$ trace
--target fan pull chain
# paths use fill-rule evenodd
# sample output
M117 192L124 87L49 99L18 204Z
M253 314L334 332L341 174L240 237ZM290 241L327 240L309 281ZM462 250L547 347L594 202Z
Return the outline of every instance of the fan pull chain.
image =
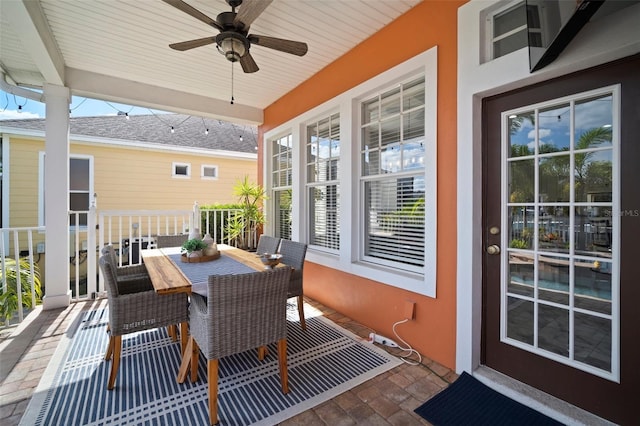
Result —
M232 62L231 77L231 105L235 104L234 103L234 95L233 97L234 89L234 62Z

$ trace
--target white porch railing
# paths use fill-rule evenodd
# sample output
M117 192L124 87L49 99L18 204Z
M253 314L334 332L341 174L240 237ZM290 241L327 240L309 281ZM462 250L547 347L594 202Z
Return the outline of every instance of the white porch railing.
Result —
M6 293L15 291L15 295L18 311L14 313L13 318L9 318L9 322L21 322L24 318L24 304L20 303L23 299L23 280L27 280L29 291L31 295L30 302L32 307L36 307L35 272L38 259L34 260L34 232L37 240L44 240L44 227L18 227L14 228L0 228L0 294L6 297L11 297ZM27 268L22 269L22 259L27 259ZM5 323L5 318L0 318L0 324ZM4 303L13 303L5 300ZM11 288L15 285L15 289Z
M191 210L115 210L97 212L96 207L92 205L89 211L74 211L69 213L69 251L70 271L69 278L73 301L79 301L94 297L101 289L97 262L101 248L108 244L112 244L118 254L119 265L141 264L140 250L155 247L157 235L168 235L187 234L198 226L201 235L208 232L217 243L235 245L234 239L227 233L226 225L237 209L201 209L196 202ZM44 245L46 227L29 227L25 228L1 228L0 263L1 280L0 294L5 294L8 289L7 270L11 272L8 259L22 259L28 263L30 270L32 305L36 304L33 278L35 269L46 252ZM22 275L17 273L17 300L22 300ZM15 321L22 321L24 317L24 307L19 303ZM249 247L256 247L257 235L248 235ZM46 291L46 279L43 262L40 274Z
M99 249L108 244L113 245L116 250L119 265L133 265L142 263L139 250L155 247L157 235L171 235L188 234L194 229L198 229L201 236L208 232L217 243L235 244L226 229L226 224L238 209L202 209L196 202L191 210L178 210L156 211L143 210L133 211L126 210L120 211L108 211L100 212L98 216L98 252L95 257L99 256ZM88 271L89 282L99 276L99 271ZM89 285L90 288L98 288L98 286Z

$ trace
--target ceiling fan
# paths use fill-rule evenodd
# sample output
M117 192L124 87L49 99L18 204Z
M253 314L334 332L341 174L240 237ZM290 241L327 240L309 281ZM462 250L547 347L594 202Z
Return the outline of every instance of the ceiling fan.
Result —
M240 62L244 73L252 73L260 70L250 53L250 45L256 45L300 56L304 56L307 52L308 48L306 43L248 33L250 26L257 17L271 4L273 0L225 0L231 6L232 11L219 13L215 20L181 0L162 0L170 5L220 31L217 35L188 41L170 44L169 47L176 50L183 51L215 43L219 51L231 62ZM235 9L242 5L237 13Z

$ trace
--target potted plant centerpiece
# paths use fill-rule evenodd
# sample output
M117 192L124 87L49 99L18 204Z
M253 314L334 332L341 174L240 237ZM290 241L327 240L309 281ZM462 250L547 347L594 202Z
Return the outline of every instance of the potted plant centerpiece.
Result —
M207 244L203 240L199 238L191 238L184 243L181 247L181 252L183 253L183 257L186 257L186 261L189 262L191 258L197 258L203 256L203 249L207 248Z

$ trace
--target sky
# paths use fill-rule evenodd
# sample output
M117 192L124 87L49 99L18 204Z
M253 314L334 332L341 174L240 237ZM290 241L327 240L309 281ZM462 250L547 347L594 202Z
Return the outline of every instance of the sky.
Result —
M600 127L612 127L613 121L613 97L609 94L605 95L576 101L574 109L574 135L576 142L585 131ZM559 149L568 149L570 142L570 123L571 119L569 103L544 108L539 110L539 119L538 138L541 144L552 145ZM535 148L536 134L534 124L527 118L519 130L510 136L510 144L527 145L532 152ZM611 144L599 144L600 148ZM529 111L524 115L533 113Z
M151 110L145 107L134 106L74 96L70 105L71 117L94 116L117 115L118 111L125 112L131 115L149 114L153 111L154 114L163 113L166 111ZM0 120L5 119L14 119L45 118L45 104L36 101L11 94L0 90Z

